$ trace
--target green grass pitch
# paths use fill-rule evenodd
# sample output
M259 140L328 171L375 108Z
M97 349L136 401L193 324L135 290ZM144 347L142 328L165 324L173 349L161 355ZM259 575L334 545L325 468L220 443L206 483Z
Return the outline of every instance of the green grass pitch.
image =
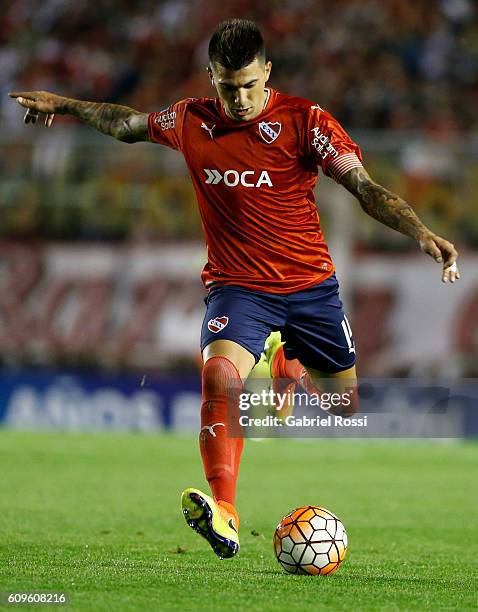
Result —
M2 432L0 436L0 591L66 591L70 596L69 610L195 610L334 610L464 610L477 608L478 513L477 502L478 444L397 443L319 440L310 441L280 440L247 443L240 478L238 506L241 517L241 553L233 560L218 561L206 543L187 527L179 508L180 491L187 486L205 487L195 437L122 434L73 435ZM342 567L329 578L286 575L278 565L271 549L274 526L287 512L303 504L321 504L341 517L349 534L349 553Z

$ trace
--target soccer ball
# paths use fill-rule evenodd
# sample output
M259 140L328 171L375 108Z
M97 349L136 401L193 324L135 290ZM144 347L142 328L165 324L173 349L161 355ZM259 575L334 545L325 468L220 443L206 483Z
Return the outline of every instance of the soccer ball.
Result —
M336 571L343 561L346 555L348 542L346 532L342 523L334 514L322 507L314 506L305 506L296 509L283 518L276 528L274 536L274 547L277 560L287 572L295 574L328 575Z

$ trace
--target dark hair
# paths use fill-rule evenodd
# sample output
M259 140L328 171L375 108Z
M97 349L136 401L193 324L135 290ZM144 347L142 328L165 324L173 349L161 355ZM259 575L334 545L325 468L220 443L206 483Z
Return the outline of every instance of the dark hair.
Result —
M217 63L227 69L238 70L250 64L257 57L265 61L265 45L260 31L255 22L245 19L232 19L221 22L217 27L210 40L208 49L209 59L212 64Z

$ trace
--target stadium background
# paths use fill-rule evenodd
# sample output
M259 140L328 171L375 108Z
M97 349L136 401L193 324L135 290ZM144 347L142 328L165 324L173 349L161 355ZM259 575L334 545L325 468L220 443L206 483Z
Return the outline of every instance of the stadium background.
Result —
M343 296L356 337L360 376L443 376L455 378L476 376L478 346L478 286L476 280L478 233L478 152L476 108L478 104L478 22L475 4L466 0L333 2L302 0L258 4L247 0L139 2L97 0L94 12L89 1L47 0L39 6L28 0L8 1L0 17L0 361L0 420L18 426L103 427L148 428L170 424L191 429L197 425L198 342L204 291L198 278L205 256L195 199L182 158L177 153L147 144L121 145L68 118L58 116L51 130L22 125L22 110L7 97L7 91L45 89L79 98L122 103L146 111L157 110L182 97L212 95L205 72L208 36L217 22L232 15L248 15L261 23L273 64L272 87L316 101L336 115L362 147L367 168L376 179L405 197L433 229L459 245L463 280L452 288L440 284L438 268L411 241L368 218L342 188L323 176L319 182L318 208L339 273Z

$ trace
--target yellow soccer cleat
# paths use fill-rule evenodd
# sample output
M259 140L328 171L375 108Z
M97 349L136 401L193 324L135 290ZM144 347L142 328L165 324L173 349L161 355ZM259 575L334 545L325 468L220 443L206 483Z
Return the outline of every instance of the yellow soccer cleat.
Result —
M194 488L188 488L182 494L182 511L188 525L207 540L216 554L220 559L231 558L239 552L238 518L233 506L225 502L216 502L213 498Z
M278 349L286 343L282 341L280 330L279 331L271 332L266 341L264 348L265 361L266 361L269 367L269 371L271 378L273 375L272 366L273 360Z

